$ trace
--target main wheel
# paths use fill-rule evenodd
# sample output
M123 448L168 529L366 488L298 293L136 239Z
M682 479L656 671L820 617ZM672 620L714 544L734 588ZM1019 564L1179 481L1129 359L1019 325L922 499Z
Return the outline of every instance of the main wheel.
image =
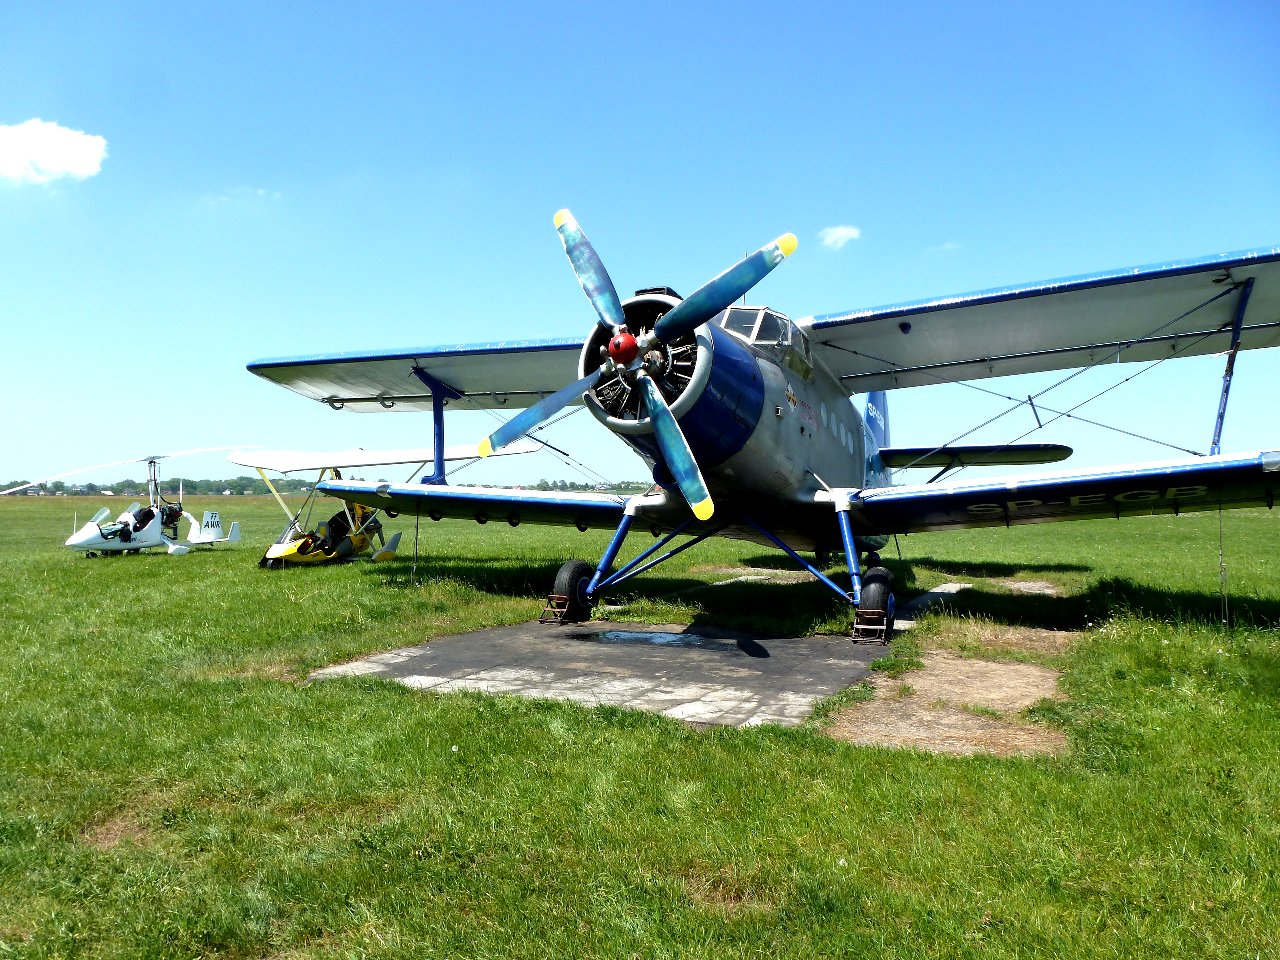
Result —
M566 597L569 601L563 618L567 622L580 622L590 619L592 608L592 600L586 591L596 570L588 563L576 559L565 562L557 573L553 589L553 594Z
M887 568L876 566L868 569L863 575L862 580L860 608L885 611L885 620L884 641L888 642L894 629L895 617L895 599L893 593L894 576Z

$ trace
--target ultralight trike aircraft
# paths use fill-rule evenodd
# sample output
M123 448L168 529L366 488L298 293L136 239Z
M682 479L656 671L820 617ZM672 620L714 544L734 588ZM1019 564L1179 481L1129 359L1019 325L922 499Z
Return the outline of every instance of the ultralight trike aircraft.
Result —
M895 533L1271 505L1280 484L1280 450L1221 455L1219 441L1236 351L1280 345L1280 247L887 307L792 320L773 308L734 304L796 248L789 233L748 256L685 299L666 287L642 289L624 302L573 215L562 209L554 221L571 264L598 318L585 339L527 341L271 359L250 363L249 371L338 410L433 410L436 445L443 444L444 406L527 407L481 443L480 454L492 452L528 433L569 403L583 403L599 423L619 436L651 466L657 491L632 497L449 486L442 471L411 484L326 480L317 489L345 501L427 516L613 528L614 536L597 564L570 559L558 573L550 602L561 620L585 619L602 593L710 536L727 536L778 547L849 603L855 612L855 631L890 632L895 614L889 574L882 566L862 571L859 554L873 555ZM981 481L890 485L891 468L932 467L942 474L963 464L1036 464L1061 460L1070 449L1050 444L920 447L891 446L886 390L1125 361L1155 361L1221 352L1229 354L1210 455ZM843 549L851 582L846 590L800 554ZM629 562L613 567L625 538L636 523L659 539ZM848 400L856 393L867 393L864 417Z
M370 557L375 563L394 560L402 533L397 532L388 539L378 516L380 504L371 507L359 502L343 501L338 511L311 524L317 488L313 486L297 510L290 509L268 476L267 471L283 474L318 470L317 485L327 476L341 482L341 469L404 464L417 464L414 474L435 460L439 451L431 449L367 450L357 448L343 451L317 452L254 449L234 452L228 459L234 464L254 467L286 515L288 522L277 540L269 546L258 566L269 569L280 569L286 566L314 566L356 559L372 548L376 539L379 546ZM440 462L476 459L478 455L473 446L445 449ZM511 444L503 453L519 454L537 451L541 444ZM396 512L386 511L394 519Z

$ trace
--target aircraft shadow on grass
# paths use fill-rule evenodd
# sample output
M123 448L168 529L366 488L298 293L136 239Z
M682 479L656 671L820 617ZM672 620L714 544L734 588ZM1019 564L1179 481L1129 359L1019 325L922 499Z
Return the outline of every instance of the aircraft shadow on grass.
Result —
M978 585L949 597L941 608L956 616L985 618L997 623L1057 630L1081 630L1115 615L1129 613L1139 618L1166 622L1216 624L1221 623L1222 603L1220 593L1209 591L1168 590L1144 585L1125 578L1107 578L1092 584L1083 592L1064 596L995 592ZM1235 626L1275 627L1280 624L1280 600L1228 596L1231 619Z
M801 636L821 630L822 624L845 616L845 606L818 582L773 582L747 581L713 586L701 578L647 575L633 582L633 591L617 598L624 603L648 600L693 603L700 609L690 626L690 630L715 628L751 634L758 638ZM545 584L554 577L559 565L551 562L514 567L500 563L503 558L467 558L428 556L419 557L417 577L453 579L489 593L514 598L545 598ZM412 561L403 556L378 568L362 567L362 575L386 578L391 586L413 588ZM895 569L899 584L914 584L914 575L903 569ZM757 648L743 651L753 656L761 654Z
M1217 591L1165 590L1118 577L1098 580L1080 593L1058 596L1011 593L987 589L980 584L947 598L941 609L957 616L985 618L997 623L1057 630L1080 630L1125 611L1141 618L1171 622L1217 624L1221 619L1221 598ZM711 587L701 578L649 574L633 582L630 594L617 598L625 603L648 600L695 604L699 609L689 629L718 628L752 634L759 638L778 638L820 632L827 623L839 620L843 608L837 597L817 582L735 582ZM425 555L418 560L418 577L454 579L490 593L508 597L543 598L546 584L559 567L554 561L518 566L505 565L500 557L444 557ZM1070 563L1029 564L979 560L962 562L926 558L917 561L922 567L962 576L1001 578L1029 572L1086 572L1090 566ZM1231 596L1229 607L1235 626L1280 627L1280 600ZM361 571L367 576L390 576L391 583L410 587L411 560L404 556L391 563ZM885 560L904 598L917 592L914 565L908 561ZM764 555L737 561L742 567L767 571L779 566L774 556ZM830 573L838 581L842 572Z
M1058 563L1014 563L991 560L946 560L929 557L915 558L913 563L948 575L990 578L1010 577L1026 573L1058 573L1089 572L1092 568L1086 564L1064 562Z

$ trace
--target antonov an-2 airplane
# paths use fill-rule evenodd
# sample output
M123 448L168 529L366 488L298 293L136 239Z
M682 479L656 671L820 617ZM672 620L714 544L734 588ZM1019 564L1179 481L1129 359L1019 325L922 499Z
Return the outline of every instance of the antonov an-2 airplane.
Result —
M526 407L480 445L482 455L516 441L570 403L583 403L602 426L618 435L650 465L659 492L630 497L449 486L442 468L416 484L328 481L319 488L337 498L432 517L614 528L615 534L598 564L571 560L560 569L554 588L562 619L583 619L603 592L711 535L740 538L780 548L851 604L858 625L890 631L894 617L890 579L874 554L895 533L1271 505L1280 486L1280 449L1221 455L1218 444L1236 350L1280 345L1280 247L947 298L794 320L771 308L734 304L796 248L790 233L759 249L684 299L668 288L642 289L624 302L573 215L562 209L554 221L571 264L598 318L585 339L525 341L271 359L250 363L249 371L338 410L433 410L436 447L443 446L444 404L494 409ZM890 443L886 391L927 384L1210 353L1229 354L1211 454L1201 457L980 481L889 485L892 467L937 467L943 472L964 464L1043 464L1063 459L1071 450L1047 443L994 446L900 447ZM799 554L843 549L851 582L847 591ZM637 523L660 539L620 568L613 566L627 533ZM865 417L848 399L866 393ZM858 556L866 553L873 566L864 572ZM682 534L693 538L667 549Z

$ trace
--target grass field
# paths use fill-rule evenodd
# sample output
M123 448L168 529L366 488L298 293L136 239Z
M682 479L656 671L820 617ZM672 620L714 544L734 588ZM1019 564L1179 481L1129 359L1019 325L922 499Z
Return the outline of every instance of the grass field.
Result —
M651 715L473 694L429 695L362 678L303 685L311 668L457 631L534 618L562 559L599 556L606 534L424 522L418 575L412 573L413 520L401 517L402 561L266 573L255 563L283 519L273 503L248 497L188 503L242 521L247 541L237 549L88 560L61 547L76 509L82 520L101 503L65 498L0 498L0 957L963 957L1274 957L1280 950L1280 573L1275 562L1280 515L1248 510L1222 519L1234 631L1219 626L1217 515L909 536L885 552L902 586L914 591L963 577L979 584L922 625L914 644L942 646L974 620L1085 631L1056 665L1069 699L1033 709L1034 720L1063 728L1071 747L1061 756L1030 759L962 758L848 745L819 728L697 731ZM757 546L718 543L693 549L642 579L611 617L670 622L705 620L775 632L839 629L845 621L835 601L813 584L729 586L664 601L661 596L738 568L784 566ZM1013 577L1056 584L1061 596L1022 596L999 583Z

